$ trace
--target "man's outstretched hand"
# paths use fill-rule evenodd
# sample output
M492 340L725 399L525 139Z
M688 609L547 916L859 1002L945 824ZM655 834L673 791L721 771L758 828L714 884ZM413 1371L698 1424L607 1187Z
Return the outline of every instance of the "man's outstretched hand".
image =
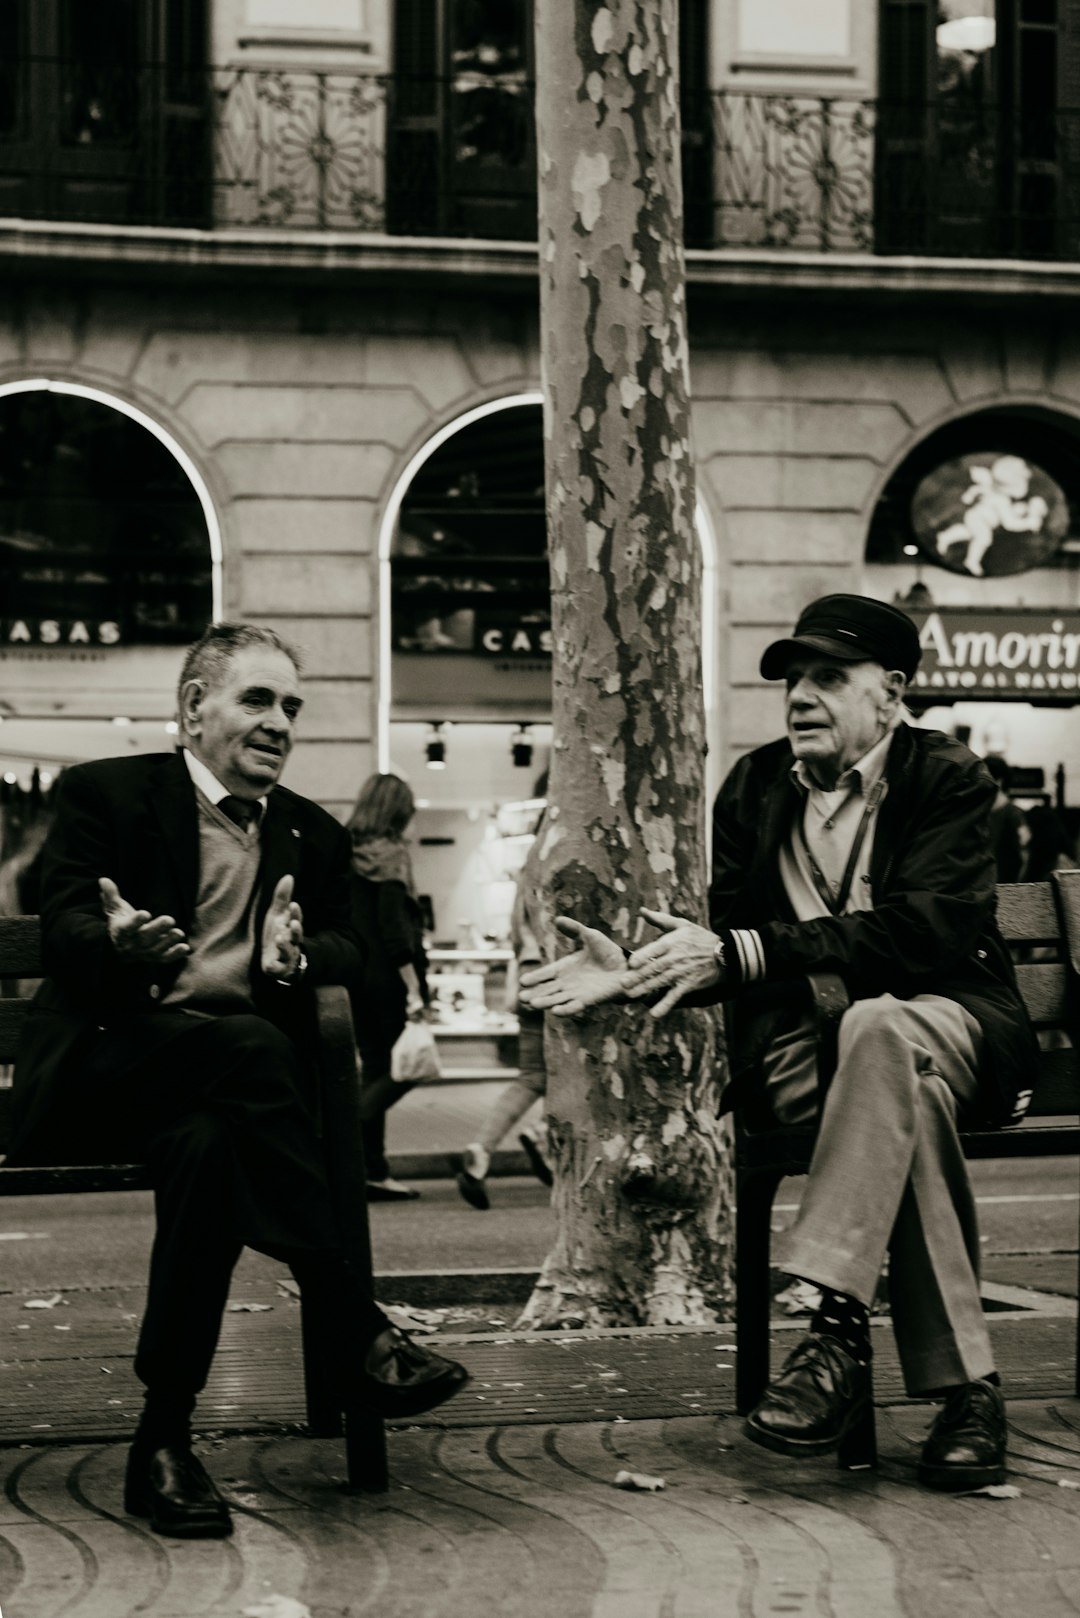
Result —
M661 937L635 951L626 964L625 991L629 999L638 999L666 991L649 1009L654 1018L664 1017L687 993L717 984L723 974L716 956L717 937L707 929L689 921L663 912L642 909L641 914L649 924L661 930Z
M294 877L290 874L282 877L276 886L264 922L262 940L261 967L264 974L278 980L290 978L299 964L303 931L301 906L292 899Z
M591 1007L623 998L626 959L621 948L601 932L567 917L558 917L554 925L566 937L577 940L581 946L576 952L523 974L520 981L522 1003L531 1009L551 1012L558 1016L579 1016Z
M136 909L122 897L115 882L109 878L99 878L99 891L110 938L117 953L126 959L155 964L169 963L189 954L191 949L182 931L171 916L152 917L149 911Z

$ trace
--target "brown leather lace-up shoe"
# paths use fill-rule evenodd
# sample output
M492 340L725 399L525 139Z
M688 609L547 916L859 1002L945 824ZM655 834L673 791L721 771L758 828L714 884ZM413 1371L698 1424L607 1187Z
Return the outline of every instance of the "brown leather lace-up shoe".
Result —
M1000 1387L980 1380L950 1390L925 1442L917 1469L918 1480L931 1488L944 1491L966 1491L1004 1482L1007 1428L1004 1402Z
M805 1337L789 1355L778 1377L770 1383L760 1404L746 1420L747 1435L758 1444L791 1455L818 1455L835 1449L862 1412L870 1397L870 1376L868 1367L860 1366L836 1339L816 1332Z

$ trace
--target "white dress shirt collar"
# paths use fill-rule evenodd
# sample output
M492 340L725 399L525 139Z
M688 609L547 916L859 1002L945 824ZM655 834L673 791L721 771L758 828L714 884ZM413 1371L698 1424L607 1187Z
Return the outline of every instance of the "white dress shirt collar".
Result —
M181 752L190 776L194 784L213 805L218 806L222 799L231 795L209 768L188 749L184 747ZM263 812L265 804L265 797L261 797L253 801L257 816L253 824L257 824Z

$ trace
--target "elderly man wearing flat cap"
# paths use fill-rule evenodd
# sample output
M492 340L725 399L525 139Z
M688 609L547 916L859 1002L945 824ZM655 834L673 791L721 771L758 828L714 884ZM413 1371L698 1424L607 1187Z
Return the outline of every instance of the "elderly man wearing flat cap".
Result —
M838 973L850 995L801 1207L787 1237L782 1267L822 1292L808 1335L794 1349L747 1423L748 1436L764 1446L801 1457L835 1449L870 1398L868 1312L888 1253L893 1324L908 1391L944 1400L922 1452L917 1475L932 1489L967 1490L1003 1480L1006 1448L1006 1413L980 1304L976 1212L957 1132L958 1124L1018 1122L1037 1049L1006 950L994 923L995 872L987 828L995 786L980 761L957 740L904 722L901 702L921 656L916 626L901 610L863 596L831 594L806 607L791 637L769 645L761 661L763 677L786 682L787 736L739 759L714 805L710 929L662 912L642 912L662 936L627 956L611 939L569 917L557 924L580 948L521 979L527 1003L560 1015L580 1015L605 1001L645 999L656 1017L675 1007L733 999L732 1080L723 1099L786 1123L812 1122L816 1111L816 1037L803 1004L789 991L810 971Z

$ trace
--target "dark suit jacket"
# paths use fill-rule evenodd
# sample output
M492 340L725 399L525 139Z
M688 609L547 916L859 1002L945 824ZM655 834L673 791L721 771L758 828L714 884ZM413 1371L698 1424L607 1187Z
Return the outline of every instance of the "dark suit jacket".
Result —
M123 960L109 941L97 879L111 876L125 900L154 916L170 914L186 932L193 920L198 884L199 830L195 790L182 756L174 753L81 764L63 773L56 791L56 817L43 854L41 907L45 980L36 996L15 1065L15 1134L9 1161L47 1160L50 1135L62 1132L64 1099L79 1081L80 1064L97 1029L109 1030L118 1063L145 1061L157 1042L175 1037L176 1012L160 1005L180 966L155 967ZM277 785L268 796L261 832L262 849L251 974L253 1009L301 1044L309 1040L314 1029L314 986L352 982L360 971L360 953L349 915L350 843L343 826L315 803ZM283 986L265 977L259 965L262 925L276 882L290 872L295 878L294 896L303 912L308 970L299 986ZM122 1037L131 1030L130 1049Z
M1035 1038L1018 992L1012 962L994 921L996 871L989 841L988 815L996 790L979 758L945 734L900 725L885 763L888 790L877 816L870 868L874 909L802 922L795 919L780 874L778 854L803 801L790 775L794 755L786 739L760 748L741 758L724 784L714 807L710 923L713 928L754 928L761 934L767 967L767 983L741 991L735 1002L733 1066L741 1089L751 1080L779 995L810 970L838 973L854 999L891 993L901 999L928 992L956 1000L976 1018L986 1038L976 1118L1000 1125L1010 1120L1018 1096L1030 1082L1038 1058Z

